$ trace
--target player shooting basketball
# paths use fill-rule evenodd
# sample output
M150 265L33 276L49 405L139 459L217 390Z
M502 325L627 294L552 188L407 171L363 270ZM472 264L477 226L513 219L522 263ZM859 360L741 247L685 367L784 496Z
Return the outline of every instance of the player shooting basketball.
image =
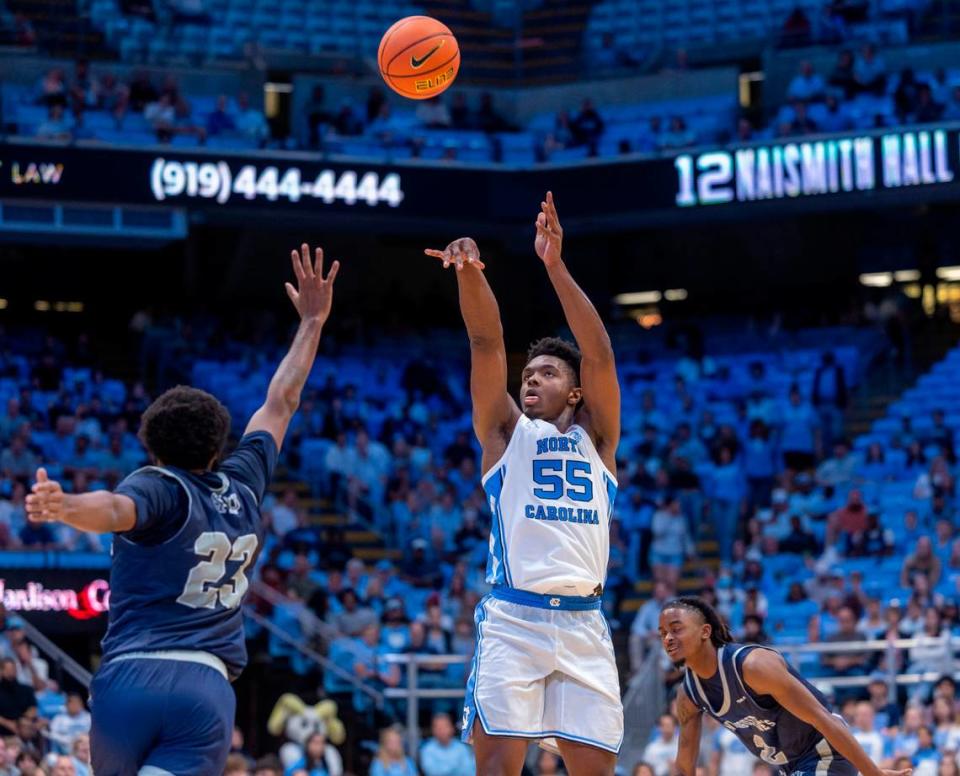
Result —
M520 404L507 393L507 361L498 304L485 277L477 244L470 237L454 241L443 251L425 251L456 269L461 311L469 335L474 429L482 448L483 484L493 516L487 574L492 591L476 609L478 642L464 707L463 736L475 745L478 775L513 776L520 774L529 739L560 752L570 776L612 776L622 739L623 717L613 647L600 607L609 554L609 522L616 490L616 453L620 432L620 395L612 346L599 316L562 261L562 232L552 194L548 192L536 222L535 251L543 263L578 345L551 337L532 344L521 378Z

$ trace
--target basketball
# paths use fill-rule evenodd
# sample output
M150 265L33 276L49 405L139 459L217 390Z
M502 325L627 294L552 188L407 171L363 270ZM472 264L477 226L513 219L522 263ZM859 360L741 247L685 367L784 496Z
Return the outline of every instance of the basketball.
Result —
M409 16L398 21L387 30L380 42L378 53L378 64L380 72L388 86L403 97L420 100L434 97L442 93L453 83L459 70L460 56L458 43L448 27L434 18L423 16Z

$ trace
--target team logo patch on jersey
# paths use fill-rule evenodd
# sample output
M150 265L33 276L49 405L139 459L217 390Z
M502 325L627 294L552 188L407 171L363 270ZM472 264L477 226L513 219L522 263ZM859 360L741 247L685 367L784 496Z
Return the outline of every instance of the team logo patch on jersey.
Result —
M210 495L215 509L222 514L226 513L235 514L239 514L241 507L240 499L236 493L230 493L225 496L215 492Z
M551 607L559 607L561 604L561 600L558 598L554 597L549 600L549 603Z

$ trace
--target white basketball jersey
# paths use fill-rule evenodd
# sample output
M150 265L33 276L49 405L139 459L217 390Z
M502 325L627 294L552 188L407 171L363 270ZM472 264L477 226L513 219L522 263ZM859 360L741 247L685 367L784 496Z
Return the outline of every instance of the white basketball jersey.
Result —
M572 425L564 435L551 423L521 416L502 458L482 479L492 516L487 582L542 594L590 596L605 582L609 555L609 524L617 487L616 479L606 468L588 434L579 425Z

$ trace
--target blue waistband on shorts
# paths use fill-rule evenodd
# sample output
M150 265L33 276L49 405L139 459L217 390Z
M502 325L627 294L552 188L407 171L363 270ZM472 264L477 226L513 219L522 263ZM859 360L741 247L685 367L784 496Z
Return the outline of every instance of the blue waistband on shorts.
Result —
M598 595L585 597L543 594L502 586L495 586L491 591L492 597L517 604L530 606L538 608L573 611L599 610L601 606L601 599Z

